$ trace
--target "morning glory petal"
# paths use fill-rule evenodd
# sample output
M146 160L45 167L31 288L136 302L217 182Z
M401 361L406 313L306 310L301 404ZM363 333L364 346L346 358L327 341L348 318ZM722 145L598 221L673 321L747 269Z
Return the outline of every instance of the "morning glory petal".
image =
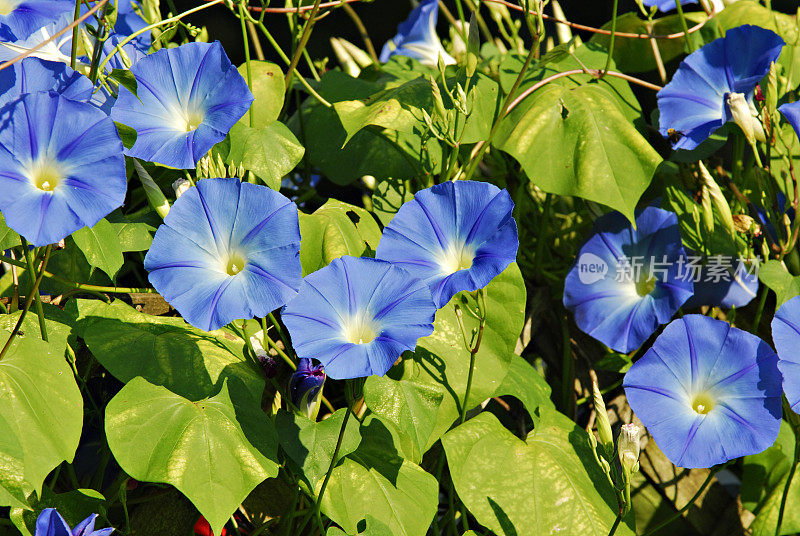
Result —
M237 179L204 179L182 194L176 201L156 233L152 245L144 260L150 282L189 323L204 330L216 329L236 319L262 317L284 304L295 295L301 279L301 270L299 256L300 240L297 207L281 194L265 186L243 183Z
M93 90L92 84L88 78L70 68L65 64L42 60L34 57L27 57L0 72L0 108L19 98L22 94L49 91L53 91L69 99L83 102L87 102L91 99Z
M739 261L733 274L728 273L726 279L715 279L714 275L709 272L709 267L705 266L700 269L699 275L694 283L694 295L686 302L685 307L689 309L699 307L703 305L728 309L735 307L744 307L756 297L759 285L757 273L750 273L745 263Z
M137 141L126 153L130 156L178 168L194 168L198 160L210 150L213 145L223 140L230 129L249 109L253 97L246 83L226 55L219 42L209 43L187 43L176 48L164 48L139 60L130 69L139 84L136 96L122 86L111 113L112 119L137 130Z
M428 286L398 265L376 259L345 256L334 260L327 266L307 276L301 285L297 296L287 304L282 313L282 318L288 329L298 357L319 359L329 377L336 379L356 378L372 375L384 375L403 352L415 349L418 339L431 334L433 330L432 324L436 310Z
M501 190L492 184L474 181L449 181L415 193L414 199L404 203L386 228L376 251L376 257L398 264L428 284L438 307L442 307L458 292L476 290L485 286L515 260L518 246L517 226L512 216L514 204L506 190Z
M127 182L121 142L114 123L102 112L89 104L73 101L53 93L40 92L25 95L8 106L8 126L0 131L0 208L9 226L37 246L55 243L84 226L92 226L123 203L127 187Z
M777 437L781 418L781 375L778 369L778 358L767 343L750 333L731 327L728 323L700 315L687 315L670 323L644 356L635 363L626 374L623 383L629 403L666 456L677 466L689 468L709 467L743 456L761 452L773 444Z
M796 101L794 102L784 104L778 107L778 111L785 117L799 137L800 135L800 101Z
M694 291L691 279L680 273L680 267L685 260L676 214L654 207L646 207L636 219L636 229L619 213L608 214L596 220L594 234L580 249L577 261L565 279L564 306L574 313L575 322L581 330L615 350L626 353L636 349L662 324L667 323Z
M39 515L36 522L35 536L72 536L70 528L64 519L55 508L45 508Z
M643 5L649 7L655 6L659 11L664 12L676 9L676 0L643 0ZM697 0L680 0L681 6L691 4L697 3Z
M800 356L797 350L800 343L800 297L796 297L784 303L778 310L772 322L772 337L779 357L778 366L783 376L783 390L792 409L796 411L800 408Z
M0 28L10 33L18 39L25 39L37 30L53 21L54 17L58 17L65 14L72 13L74 9L74 3L70 0L3 0L3 14L0 14Z
M384 63L388 61L391 56L400 55L414 58L424 65L436 66L440 55L446 65L455 64L456 60L444 50L436 32L436 27L438 16L439 4L438 0L422 0L405 21L399 25L397 35L386 43L383 48L379 60Z
M750 103L756 85L768 73L771 63L777 60L785 43L775 32L756 26L744 25L727 31L725 37L717 39L689 55L680 65L672 79L657 95L660 118L660 133L669 138L674 131L682 136L672 145L677 149L694 149L732 117L725 100L732 93L740 93Z

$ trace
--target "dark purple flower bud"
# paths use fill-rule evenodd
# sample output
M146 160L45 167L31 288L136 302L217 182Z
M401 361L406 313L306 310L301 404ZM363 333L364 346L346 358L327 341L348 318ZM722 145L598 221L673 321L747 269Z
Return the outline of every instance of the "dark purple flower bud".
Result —
M277 373L277 364L275 359L267 354L258 352L257 354L257 358L267 378L271 379L275 377Z
M319 408L319 401L326 375L322 364L313 364L312 360L307 358L300 358L297 369L290 378L289 390L292 403L306 416L313 419L315 418Z

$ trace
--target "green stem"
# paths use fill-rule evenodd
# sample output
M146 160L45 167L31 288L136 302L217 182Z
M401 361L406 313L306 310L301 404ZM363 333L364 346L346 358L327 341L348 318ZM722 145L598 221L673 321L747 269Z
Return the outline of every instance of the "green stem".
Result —
M694 52L694 48L689 31L689 29L685 15L681 4L681 0L675 0L676 6L677 11L680 18L684 35L687 50L690 53Z
M573 393L574 371L574 363L571 350L569 331L566 318L562 316L561 320L562 340L562 374L561 397L562 412L568 415L572 415L573 411Z
M149 288L112 287L86 284L74 282L46 271L43 268L39 275L53 280L72 287L76 289L91 292L126 293L147 293L154 294L158 292L155 289ZM12 258L6 256L0 255L0 262L4 262L22 268L27 268L27 264Z
M247 83L250 89L253 89L250 59L249 39L246 26L246 18L244 14L244 2L240 1L238 5L239 7L239 17L241 25L241 29L245 56ZM254 126L254 110L252 104L249 109L249 125L252 129Z
M622 513L623 512L619 511L613 524L609 532L608 536L614 536L619 525L620 525L622 518Z
M25 238L21 236L21 242L27 265L27 270L32 283L36 281L37 277L34 260L30 249L29 244ZM46 342L48 341L45 316L44 315L41 297L37 291L34 295L36 312L38 317L42 340Z
M259 30L263 33L275 51L288 66L291 62L288 56L284 53L275 39L261 21L255 21L254 23ZM332 104L322 97L295 68L293 72L309 94L311 95L324 106L328 108L332 107Z
M708 476L694 495L683 507L670 517L652 529L646 532L641 536L652 536L671 523L680 517L684 512L690 508L705 490L710 483L717 472L728 464L728 463L716 466L710 469Z
M539 45L537 33L537 38L532 46L531 46L522 68L519 73L501 108L500 112L493 122L490 132L486 140L477 146L477 154L475 154L465 172L464 180L470 180L475 171L492 141L500 124L508 112L510 106L513 101L514 95L520 86L534 57Z
M311 31L314 24L315 18L322 0L315 0L314 5L308 16L303 28L300 40L291 60L285 80L285 89L289 89L291 86L292 77L302 55L302 53L310 37Z
M320 511L321 502L325 491L334 469L338 460L338 456L343 440L349 418L352 410L349 404L348 406L338 436L336 445L333 453L332 458L316 499L314 507L309 509L309 512L296 533L301 534L306 525L313 515L317 515Z
M764 286L761 290L761 295L759 299L758 306L754 318L752 331L757 335L760 322L765 305L769 290Z
M77 57L78 42L79 30L79 24L75 24L73 28L72 35L71 51L70 60L70 67L74 70L76 69ZM80 17L80 11L82 3L82 0L75 0L75 5L73 21L77 21Z
M603 73L607 72L610 68L613 57L613 54L615 46L616 29L618 6L618 0L614 0L612 10L611 33L610 37L608 53L604 70L603 68ZM681 0L677 0L679 4L680 1Z
M52 250L52 245L48 245L45 250L44 258L42 262L42 267L35 280L29 295L26 300L19 318L5 344L0 352L0 361L7 351L18 332L29 309L33 301L34 296L38 294L38 290L47 264Z

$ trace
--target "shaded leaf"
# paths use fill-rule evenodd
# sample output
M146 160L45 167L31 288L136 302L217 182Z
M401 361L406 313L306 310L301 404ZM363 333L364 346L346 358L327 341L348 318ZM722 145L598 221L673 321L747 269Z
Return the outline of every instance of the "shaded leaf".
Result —
M329 264L333 259L346 255L360 257L375 250L380 239L381 231L370 213L362 208L330 198L324 205L311 214L300 213L300 232L302 238L300 256L304 276Z
M616 517L616 499L614 491L591 453L586 433L566 417L551 409L545 409L536 427L523 442L505 429L492 414L482 413L446 434L442 440L456 491L478 521L499 535L553 534L557 533L606 536ZM633 535L633 531L623 523L617 531L617 535Z
M279 66L271 62L250 60L250 69L252 84L251 90L255 99L251 107L253 115L253 128L265 127L277 119L283 106L285 89L284 84L284 74ZM247 65L243 64L237 68L242 77L247 81ZM250 110L238 121L250 127Z
M0 362L0 452L4 453L0 459L0 504L28 509L27 497L34 492L39 493L46 476L63 461L72 462L80 437L83 421L83 400L70 368L63 356L63 346L40 341L37 329L29 334L17 336ZM8 330L1 330L8 336Z
M224 524L250 492L264 479L277 476L277 438L271 422L252 399L234 383L229 391L227 380L217 395L194 403L138 376L130 381L109 403L106 409L105 429L110 449L124 471L137 480L172 484L192 502L209 522L215 533L220 533Z
M225 378L238 378L254 399L260 399L265 381L262 373L244 356L241 343L228 340L219 332L211 334L192 327L179 318L157 317L141 313L120 301L108 304L94 300L79 300L78 305L79 318L78 329L90 351L109 372L122 382L128 382L139 376L156 385L162 385L174 392L191 400L198 400L217 394Z
M104 217L93 227L84 227L73 233L72 237L78 247L83 253L90 265L103 271L113 280L124 262L122 249L115 229Z

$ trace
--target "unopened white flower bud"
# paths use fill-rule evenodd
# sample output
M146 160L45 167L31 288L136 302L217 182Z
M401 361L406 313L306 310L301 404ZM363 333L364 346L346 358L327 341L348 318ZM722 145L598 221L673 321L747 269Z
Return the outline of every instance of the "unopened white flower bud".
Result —
M743 93L729 93L726 99L726 103L731 113L733 119L742 130L746 138L751 145L754 145L756 141L765 141L765 134L753 105L747 101Z
M191 187L191 182L184 178L179 178L171 184L176 196L176 200L178 198Z
M619 434L617 447L620 463L625 470L630 473L637 472L639 467L638 461L640 452L640 434L641 430L638 425L632 423L623 425Z

